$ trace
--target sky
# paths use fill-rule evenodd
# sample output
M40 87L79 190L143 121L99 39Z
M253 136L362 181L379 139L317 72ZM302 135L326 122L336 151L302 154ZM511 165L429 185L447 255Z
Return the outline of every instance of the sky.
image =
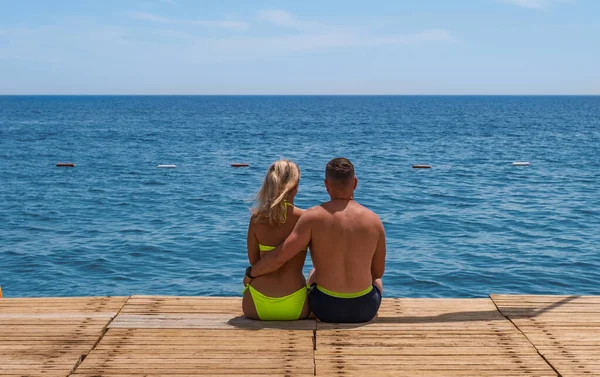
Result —
M322 1L248 0L0 0L0 94L437 94L600 94L600 0L379 0L375 1L333 0Z

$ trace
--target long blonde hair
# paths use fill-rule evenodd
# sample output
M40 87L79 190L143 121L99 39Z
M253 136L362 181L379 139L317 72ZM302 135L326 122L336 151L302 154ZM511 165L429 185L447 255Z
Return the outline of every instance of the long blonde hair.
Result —
M251 209L252 215L256 220L267 219L270 225L285 223L287 210L285 200L288 194L298 185L300 177L300 171L297 165L292 161L285 159L280 159L272 164L267 172L262 186L256 196L256 206Z

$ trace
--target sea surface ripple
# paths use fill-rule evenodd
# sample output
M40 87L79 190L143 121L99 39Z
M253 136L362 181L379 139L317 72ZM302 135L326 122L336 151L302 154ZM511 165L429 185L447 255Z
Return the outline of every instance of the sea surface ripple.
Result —
M240 296L242 275L247 263L246 233L252 199L270 163L282 156L297 161L303 173L296 205L307 208L328 199L323 183L324 166L332 157L345 156L354 161L359 181L356 198L381 216L387 232L387 267L384 279L386 297L483 297L490 293L557 294L600 294L600 97L385 96L0 96L0 284L6 297L154 294ZM56 162L75 162L76 168L57 168ZM231 169L232 162L248 162L250 168ZM512 167L512 161L530 161L531 167ZM412 169L412 164L431 164L432 170ZM156 169L157 164L177 164L177 169Z

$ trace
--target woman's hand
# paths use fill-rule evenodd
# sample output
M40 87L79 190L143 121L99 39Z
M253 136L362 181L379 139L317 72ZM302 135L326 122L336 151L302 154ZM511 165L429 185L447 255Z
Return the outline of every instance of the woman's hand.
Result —
M246 275L244 275L243 283L244 287L248 285L249 285L252 280L251 278L250 278Z

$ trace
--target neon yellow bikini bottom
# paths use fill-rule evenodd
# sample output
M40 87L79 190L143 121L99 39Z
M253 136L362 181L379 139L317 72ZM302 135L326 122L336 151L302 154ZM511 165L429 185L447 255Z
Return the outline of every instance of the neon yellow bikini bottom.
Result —
M244 291L249 290L255 305L258 316L261 320L268 320L272 321L285 320L295 320L299 319L307 297L307 292L308 285L289 295L282 297L270 297L263 294L250 285L246 285Z

